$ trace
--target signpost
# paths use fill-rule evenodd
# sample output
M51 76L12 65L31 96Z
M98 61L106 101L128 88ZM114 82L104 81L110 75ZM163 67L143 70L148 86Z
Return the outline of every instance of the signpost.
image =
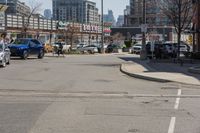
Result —
M147 33L147 31L148 25L146 24L142 24L141 27L141 32L146 33Z
M152 60L154 58L154 54L153 54L155 50L155 41L151 41L151 46L150 50L152 54Z

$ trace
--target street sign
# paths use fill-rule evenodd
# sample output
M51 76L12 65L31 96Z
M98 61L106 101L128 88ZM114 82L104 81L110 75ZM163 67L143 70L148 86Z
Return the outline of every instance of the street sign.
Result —
M150 48L151 52L154 52L155 48L154 45L155 47L154 43L156 43L152 41L151 44L151 50Z
M141 27L141 32L142 32L146 33L147 31L148 25L146 24L142 24Z

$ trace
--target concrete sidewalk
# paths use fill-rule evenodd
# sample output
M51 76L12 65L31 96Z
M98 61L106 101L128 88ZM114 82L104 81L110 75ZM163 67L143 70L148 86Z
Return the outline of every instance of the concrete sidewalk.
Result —
M155 63L144 61L142 61L139 63L134 62L134 60L131 64L130 61L129 62L121 65L121 71L126 74L133 77L151 81L162 82L175 82L185 84L196 85L200 85L200 75L198 74L193 74L188 72L188 68L192 66L192 63L191 65L187 65L183 67L180 66L180 65L173 63Z

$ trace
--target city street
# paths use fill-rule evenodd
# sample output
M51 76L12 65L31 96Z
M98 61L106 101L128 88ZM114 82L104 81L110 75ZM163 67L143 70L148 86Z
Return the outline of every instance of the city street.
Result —
M120 72L120 65L123 63L134 63L132 62L126 62L126 58L134 57L133 55L123 54L113 54L109 55L71 55L64 57L46 57L42 60L33 58L26 60L15 59L11 60L11 65L0 69L0 133L200 133L200 105L200 86L194 86L175 83L161 83L142 80L130 77ZM190 97L181 97L181 95L190 95Z

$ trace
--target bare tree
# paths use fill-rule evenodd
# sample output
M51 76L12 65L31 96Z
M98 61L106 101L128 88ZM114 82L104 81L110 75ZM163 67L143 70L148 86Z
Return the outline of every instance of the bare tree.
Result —
M167 17L175 28L176 34L177 32L178 40L178 51L177 56L179 60L180 57L180 46L181 36L182 32L183 32L188 28L192 21L192 19L194 15L193 4L193 0L155 0L157 5L158 5L164 15L167 16Z
M30 0L29 4L30 6L30 10L29 14L23 15L23 25L22 32L24 36L25 37L26 37L28 28L29 28L30 23L30 19L33 15L38 13L40 10L42 3L38 2L39 1Z
M117 41L122 40L124 40L126 38L122 35L123 34L118 32L116 33L113 35L112 34L112 39Z
M75 25L74 21L72 24L68 24L67 29L65 32L65 33L67 37L70 41L71 48L73 48L73 44L74 40L77 38L76 35L79 31L80 33L80 28L76 26Z

